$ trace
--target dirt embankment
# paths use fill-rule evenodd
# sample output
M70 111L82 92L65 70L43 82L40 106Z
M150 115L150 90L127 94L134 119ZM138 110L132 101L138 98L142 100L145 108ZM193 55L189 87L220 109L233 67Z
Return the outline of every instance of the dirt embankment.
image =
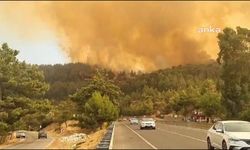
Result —
M78 148L81 149L95 149L98 144L99 143L106 132L106 129L101 129L88 135L88 140L86 140L86 142L81 144Z
M67 121L67 122L60 125L55 123L54 123L45 128L49 135L53 136L55 140L54 141L48 148L51 149L95 149L98 143L99 143L106 132L106 129L107 125L105 125L100 129L98 129L95 131L88 130L79 128L78 126L78 121Z
M13 133L6 136L0 136L0 149L1 149L7 146L16 144L22 141L22 139L17 139L14 132Z

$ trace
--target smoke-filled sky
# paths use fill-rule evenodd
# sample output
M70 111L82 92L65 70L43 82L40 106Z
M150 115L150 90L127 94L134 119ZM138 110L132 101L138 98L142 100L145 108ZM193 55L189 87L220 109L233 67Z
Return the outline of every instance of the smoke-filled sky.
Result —
M171 1L165 2L103 2L99 1L91 2L78 1L72 2L0 2L0 42L7 42L13 48L20 50L20 59L32 63L42 64L76 62L82 62L92 64L96 64L116 70L133 70L150 71L175 65L185 64L204 63L217 57L218 49L216 36L218 34L214 32L198 32L199 28L206 27L219 28L230 27L234 28L238 26L250 28L250 2L175 2Z

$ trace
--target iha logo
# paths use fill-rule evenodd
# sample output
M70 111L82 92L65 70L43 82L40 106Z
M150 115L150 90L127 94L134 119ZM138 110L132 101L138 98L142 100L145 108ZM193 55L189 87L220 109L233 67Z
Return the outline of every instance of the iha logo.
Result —
M200 33L217 33L221 32L221 29L216 27L208 26L210 27L202 27L198 28L197 32L198 31Z

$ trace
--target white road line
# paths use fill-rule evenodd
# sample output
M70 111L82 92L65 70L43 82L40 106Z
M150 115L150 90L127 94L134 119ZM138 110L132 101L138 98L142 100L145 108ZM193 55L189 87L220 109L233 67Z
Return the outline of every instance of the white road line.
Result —
M154 145L149 142L139 134L135 131L125 124L124 125L133 132L139 137L146 143L151 147L154 149L157 149Z
M115 123L117 122L114 122L114 127L113 128L111 140L110 144L109 149L113 149L113 144L115 131Z
M206 143L206 142L207 141L203 140L196 138L186 135L175 132L169 131L167 131L163 129L158 128L158 130L160 130L164 132L177 135L188 138L198 141Z
M45 148L45 149L49 147L55 140L53 137L52 139L47 145Z

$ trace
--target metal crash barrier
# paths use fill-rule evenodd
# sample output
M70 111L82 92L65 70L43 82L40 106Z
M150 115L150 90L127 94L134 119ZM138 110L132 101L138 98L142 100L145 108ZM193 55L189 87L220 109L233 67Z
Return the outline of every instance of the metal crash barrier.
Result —
M114 130L115 126L115 122L111 122L113 123L108 127L107 131L104 136L100 142L97 146L97 149L112 149L113 144Z

